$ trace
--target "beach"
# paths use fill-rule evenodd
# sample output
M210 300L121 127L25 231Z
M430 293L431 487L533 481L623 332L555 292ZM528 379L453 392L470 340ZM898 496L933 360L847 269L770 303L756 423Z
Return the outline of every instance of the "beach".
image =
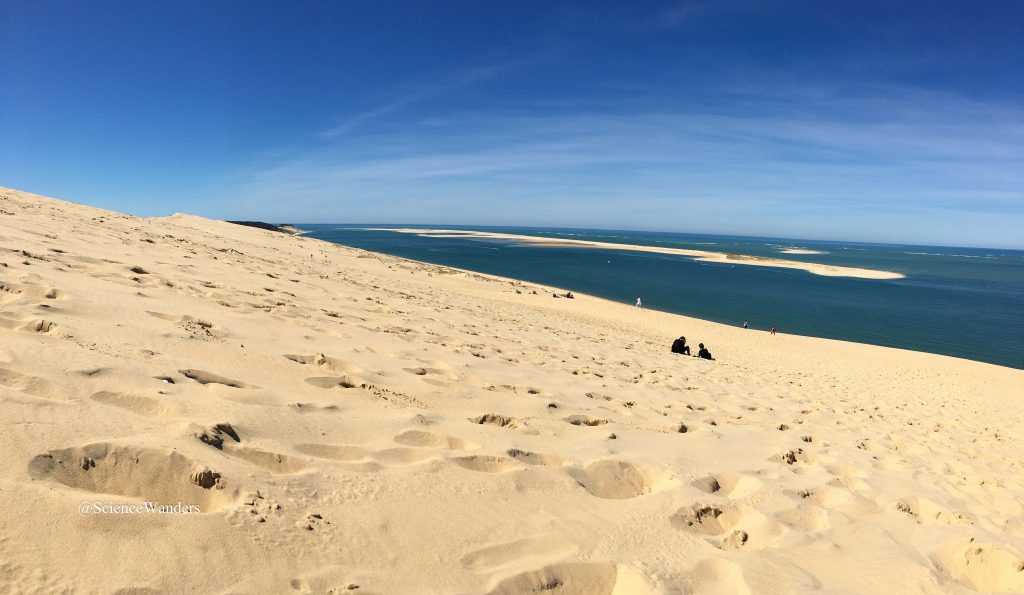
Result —
M139 218L0 187L0 444L8 460L0 475L0 591L14 593L744 593L955 593L1024 591L1024 424L1024 371L939 355L738 328L590 297L552 298L568 290L407 260L306 238L187 215ZM672 354L668 347L680 335L709 347L716 362ZM817 274L882 275L887 271L812 271Z

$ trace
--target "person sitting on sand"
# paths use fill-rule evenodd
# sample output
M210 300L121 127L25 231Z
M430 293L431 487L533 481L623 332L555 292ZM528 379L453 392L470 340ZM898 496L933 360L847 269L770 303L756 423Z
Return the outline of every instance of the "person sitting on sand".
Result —
M684 355L691 355L690 349L688 345L686 344L686 340L684 336L681 336L673 342L671 348L671 352Z
M567 292L565 296L566 298L570 299L574 299L574 294L573 296L572 292Z
M715 360L710 353L705 347L703 343L699 343L699 350L697 356L699 358L710 360Z

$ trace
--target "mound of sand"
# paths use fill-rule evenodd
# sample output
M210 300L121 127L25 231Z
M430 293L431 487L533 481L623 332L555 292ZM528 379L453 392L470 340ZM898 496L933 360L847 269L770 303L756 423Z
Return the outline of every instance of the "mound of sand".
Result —
M984 364L876 347L737 329L578 295L576 300L544 299L557 289L414 262L260 229L183 215L143 219L0 188L0 495L0 592L439 593L947 593L1024 591L1024 447L1021 443L1024 372ZM710 345L718 362L675 356L667 348L680 333ZM162 506L162 512L137 511L142 502Z

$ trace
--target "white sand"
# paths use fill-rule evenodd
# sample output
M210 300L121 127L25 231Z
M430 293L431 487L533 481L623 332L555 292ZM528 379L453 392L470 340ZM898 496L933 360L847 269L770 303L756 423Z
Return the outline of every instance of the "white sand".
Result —
M665 247L545 237L478 231L410 228L368 228L375 231L386 231L419 235L424 237L447 238L470 238L503 239L542 245L587 248L613 249L678 255L693 258L698 261L793 269L802 270L818 275L872 279L894 279L905 278L903 274L889 271L794 261L757 256ZM797 254L821 254L816 251L799 251L783 250L782 252Z
M803 255L810 255L825 254L825 251L797 248L785 248L780 250L781 253Z
M358 593L956 593L1024 590L1024 447L1021 442L1024 372L934 355L739 329L591 298L551 299L553 290L190 216L141 219L0 188L0 445L6 461L0 474L0 593L342 593L358 585ZM94 514L92 503L127 506L147 501L200 507L198 514ZM716 363L672 355L667 346L678 334L710 345Z

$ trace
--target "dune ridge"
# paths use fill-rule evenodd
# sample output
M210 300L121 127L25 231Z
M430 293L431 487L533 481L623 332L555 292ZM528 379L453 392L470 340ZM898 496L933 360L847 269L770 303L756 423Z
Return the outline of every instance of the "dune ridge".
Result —
M553 288L407 260L191 215L139 218L0 187L0 447L6 455L0 476L0 593L138 593L785 593L796 592L905 593L1022 592L1024 586L1024 457L1024 372L968 360L808 337L770 335L578 295L576 300L551 299ZM718 362L669 354L670 342L681 334L711 346ZM122 512L144 502L197 507L197 512Z

